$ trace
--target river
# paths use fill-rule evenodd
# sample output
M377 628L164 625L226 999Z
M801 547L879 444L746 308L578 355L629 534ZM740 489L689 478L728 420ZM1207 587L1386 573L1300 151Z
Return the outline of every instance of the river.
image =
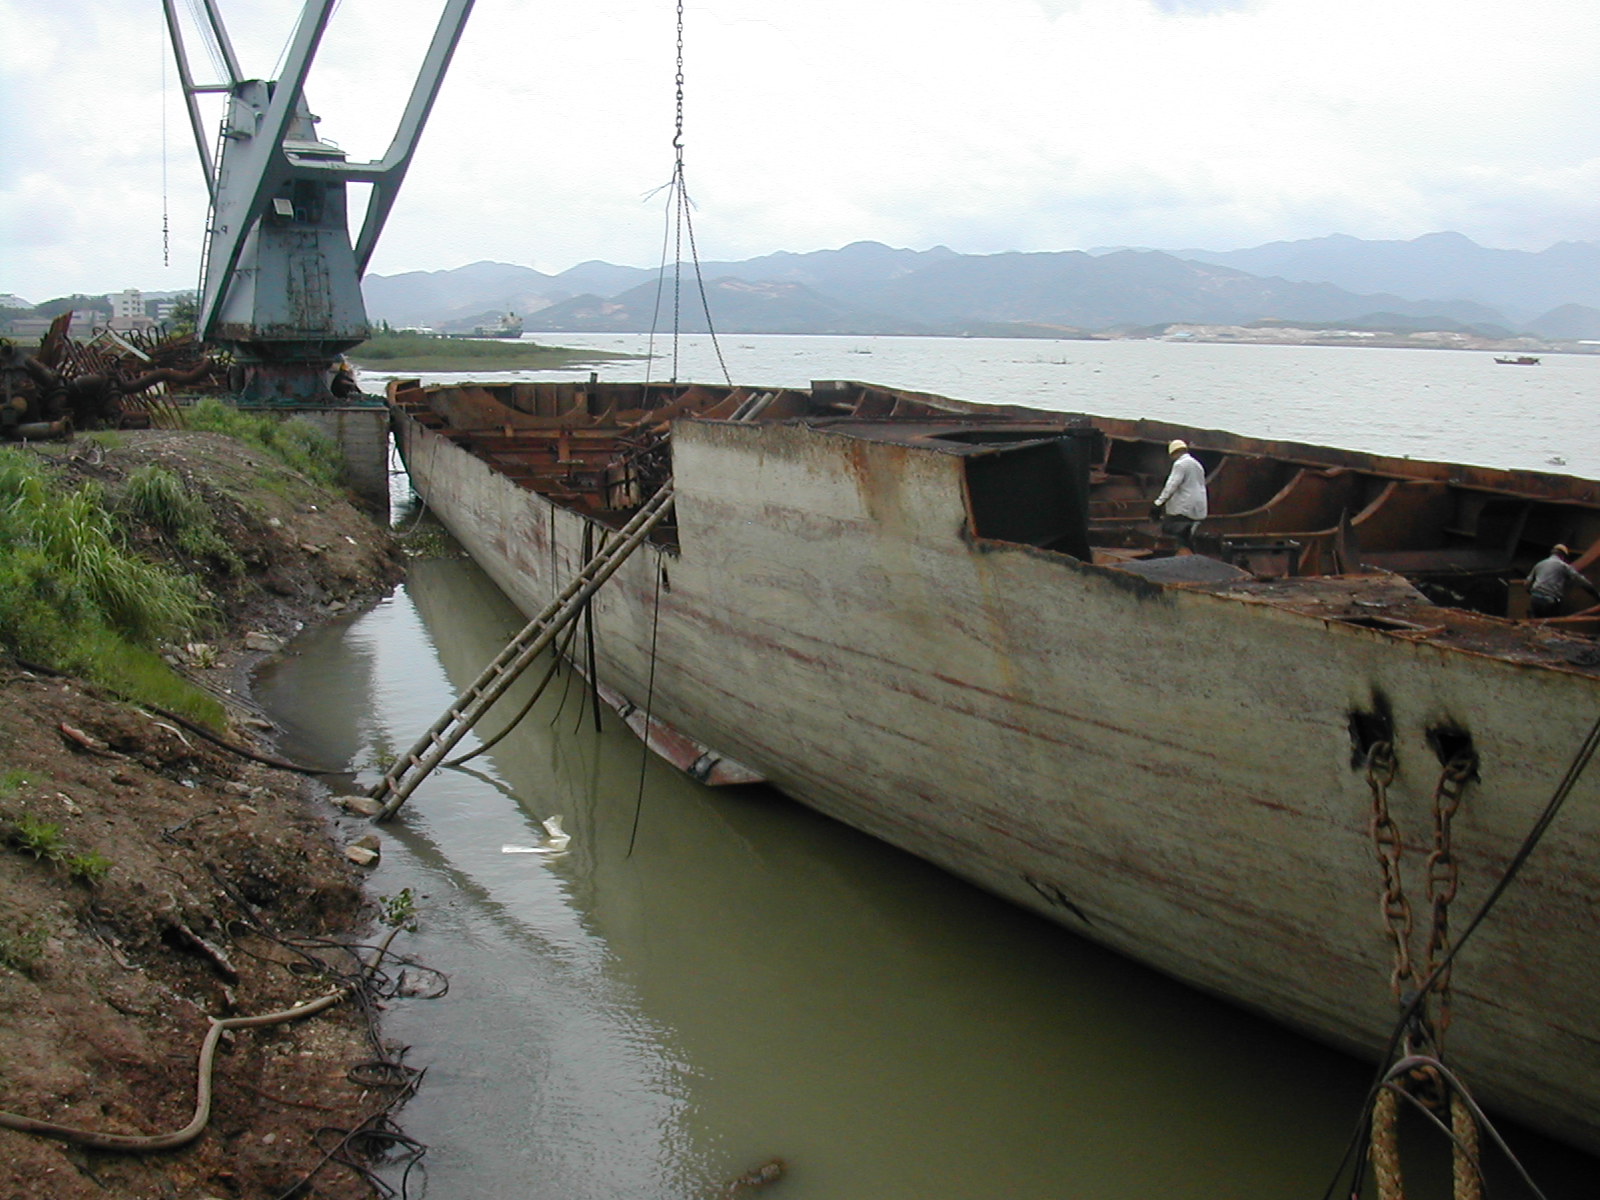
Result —
M383 832L384 858L371 877L375 895L416 897L419 928L399 945L451 979L447 996L390 1001L385 1028L428 1073L402 1123L431 1150L406 1182L410 1196L447 1200L698 1200L775 1157L787 1170L770 1194L790 1200L1188 1200L1322 1197L1360 1112L1370 1068L1129 963L764 789L707 790L647 756L608 710L598 732L578 686L554 687L508 739L464 768L437 773ZM1591 416L1600 359L1551 357L1539 368L1496 367L1487 355L1447 352L982 340L725 337L729 373L770 386L846 376L958 396L1189 422L1381 451L1600 475ZM258 682L258 696L284 728L283 748L304 760L344 764L357 785L373 783L386 756L409 746L521 624L521 617L469 561L443 557L414 560L406 585L369 612L306 634ZM1550 1198L1590 1196L1600 1164L1515 1130L1516 1144ZM721 378L703 337L681 347L680 378ZM536 846L551 814L560 814L573 841L560 856L506 851ZM1437 1160L1416 1164L1410 1196L1448 1196ZM538 340L635 351L643 338L548 336ZM484 724L493 731L519 706L513 694ZM599 368L604 377L641 378L636 363ZM401 492L396 524L418 519ZM1495 1196L1531 1195L1508 1183Z
M723 363L734 382L762 386L806 386L815 379L849 379L930 392L966 401L1019 404L1112 417L1156 419L1259 436L1416 458L1600 477L1600 428L1595 419L1600 393L1600 354L1549 354L1533 367L1499 365L1488 351L1221 344L1142 340L1080 341L842 336L729 335L717 340L698 335L681 338L674 376L671 340L657 337L651 378L723 383ZM529 334L525 341L642 354L652 343L645 335ZM615 361L595 368L601 379L642 379L644 363ZM587 378L581 371L505 374L505 378ZM443 381L475 377L439 374L427 377ZM386 376L362 373L374 386Z

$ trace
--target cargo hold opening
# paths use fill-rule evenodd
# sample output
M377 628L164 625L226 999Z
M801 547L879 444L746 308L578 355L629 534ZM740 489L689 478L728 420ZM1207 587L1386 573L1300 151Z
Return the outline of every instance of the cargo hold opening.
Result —
M1103 438L1098 430L1084 427L1046 438L1026 433L1021 441L1001 442L1007 435L999 431L976 431L945 435L945 439L981 446L965 457L966 490L974 533L978 538L1024 544L1064 553L1088 562L1092 558L1088 535L1090 465L1100 460Z

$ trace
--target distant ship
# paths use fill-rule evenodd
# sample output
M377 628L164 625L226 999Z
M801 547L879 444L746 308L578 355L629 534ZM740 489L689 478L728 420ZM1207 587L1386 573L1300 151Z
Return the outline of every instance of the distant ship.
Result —
M1540 365L1540 358L1536 356L1526 355L1518 356L1496 356L1495 363L1506 365L1520 365L1525 366ZM520 320L518 324L520 330Z
M471 337L520 338L524 328L523 319L515 313L509 312L500 317L495 326L475 326Z

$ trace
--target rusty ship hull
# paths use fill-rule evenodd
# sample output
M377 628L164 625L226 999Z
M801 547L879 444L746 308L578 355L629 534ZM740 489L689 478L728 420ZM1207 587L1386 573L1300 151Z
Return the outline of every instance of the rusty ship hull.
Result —
M653 744L711 782L762 779L800 801L1170 975L1357 1054L1377 1056L1391 1037L1405 984L1416 981L1517 861L1600 716L1600 613L1527 621L1519 580L1556 539L1574 546L1586 571L1600 554L1600 482L1396 460L1167 425L988 407L852 383L764 391L658 385L519 384L426 388L400 381L389 390L397 439L417 492L522 611L539 612L663 478L675 486L675 521L632 555L593 600L595 675L605 694ZM1480 1101L1594 1153L1600 1146L1600 770L1579 776L1524 866L1454 961L1444 1055ZM1149 519L1171 436L1186 438L1207 469L1213 511L1196 554L1175 554ZM1442 821L1452 902L1436 859Z

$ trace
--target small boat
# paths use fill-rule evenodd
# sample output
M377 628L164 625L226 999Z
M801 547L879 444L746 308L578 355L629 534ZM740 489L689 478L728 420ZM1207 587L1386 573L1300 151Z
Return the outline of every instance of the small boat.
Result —
M1477 1099L1592 1152L1600 1152L1600 770L1576 769L1600 717L1600 609L1528 621L1523 576L1559 540L1593 579L1600 556L1600 481L1400 459L1161 423L982 405L842 380L799 389L615 383L504 383L430 387L398 380L388 390L398 443L418 494L524 613L540 613L604 547L641 539L591 601L595 650L574 655L650 746L707 782L763 780L809 806L913 853L1101 944L1336 1046L1380 1058L1405 997L1484 903L1499 898L1454 963L1439 1045ZM1149 516L1176 438L1204 465L1212 510L1191 553L1180 553ZM671 480L672 519L645 535L623 534ZM1571 794L1556 820L1545 819L1553 796Z
M1538 356L1524 355L1517 356L1496 356L1494 361L1498 364L1505 365L1516 365L1527 366L1540 365L1541 360Z

